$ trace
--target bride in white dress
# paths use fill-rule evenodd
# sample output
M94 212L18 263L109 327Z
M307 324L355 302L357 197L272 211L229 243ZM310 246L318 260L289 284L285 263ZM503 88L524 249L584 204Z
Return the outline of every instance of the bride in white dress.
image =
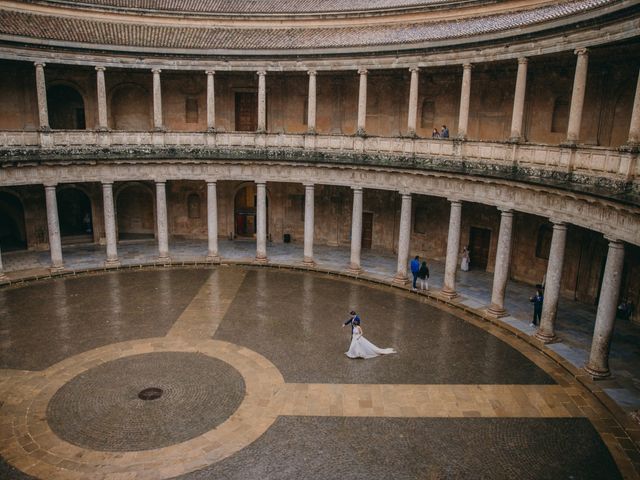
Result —
M380 348L374 345L363 336L359 321L355 320L352 329L352 338L349 350L345 354L351 358L372 358L381 355L397 353L393 348Z

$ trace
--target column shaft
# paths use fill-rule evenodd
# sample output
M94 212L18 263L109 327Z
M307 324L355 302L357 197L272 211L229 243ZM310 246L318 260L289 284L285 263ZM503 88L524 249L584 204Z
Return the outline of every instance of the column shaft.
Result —
M305 201L304 224L304 258L303 260L305 264L314 265L314 260L313 256L314 234L314 184L305 184Z
M497 317L506 316L507 313L504 307L504 300L509 271L512 239L513 211L508 210L503 210L501 216L500 228L496 256L493 285L491 304L488 309L488 313Z
M588 64L588 54L586 49L579 49L575 51L577 58L572 94L568 124L567 139L566 144L576 144L579 140L582 116L586 87Z
M107 258L105 264L108 266L119 265L117 250L116 221L113 194L113 183L102 183L103 197L103 204L106 240L107 244L106 248Z
M220 259L218 249L218 224L217 201L217 183L209 181L207 184L207 205L208 239L208 246L207 261L219 261Z
M359 79L359 88L358 105L357 128L356 135L365 135L366 131L366 120L367 98L367 78L368 72L365 68L358 69Z
M256 262L261 263L267 263L266 241L267 237L266 230L266 182L256 182L257 192L257 206L256 213L257 217L256 222L257 229L256 230Z
M214 79L215 71L206 71L207 79L207 129L211 132L215 131L216 126L215 115L215 96Z
M49 124L47 100L46 82L44 70L45 64L43 63L35 63L36 73L36 88L38 108L39 126L41 130L47 130L50 128Z
M417 121L418 99L419 73L419 70L416 66L409 69L411 73L409 97L408 118L408 134L411 136L415 136L416 132Z
M2 255L0 251L0 281L6 280L7 278L6 274L4 272L2 261Z
M97 66L96 70L98 112L98 121L97 130L108 130L108 118L106 94L105 75L105 67Z
M168 228L167 207L166 200L166 183L163 181L156 181L156 197L157 219L158 240L159 252L159 261L169 261Z
M447 247L447 251L445 263L445 267L444 284L441 293L445 296L450 299L457 296L456 287L456 273L460 242L461 222L461 209L462 205L460 201L455 200L451 200L450 220L449 225Z
M51 269L55 271L63 269L63 262L58 214L56 191L55 185L45 185L46 212L47 216L49 241L51 260Z
M471 86L471 78L472 64L463 64L463 74L461 90L460 108L459 115L458 132L457 137L461 139L466 139L467 135Z
M633 145L638 145L640 142L640 75L639 73L636 89L629 132L628 140L628 144Z
M606 377L610 375L608 360L610 348L615 322L615 317L623 270L624 254L624 246L622 242L611 240L609 246L597 311L593 337L589 360L584 369L594 377Z
M540 322L540 327L536 335L537 338L546 343L555 339L555 324L561 284L566 241L566 236L567 228L564 223L554 222L552 239L551 243L547 269L543 305Z
M152 69L153 77L153 102L154 124L154 128L157 130L162 130L163 128L162 98L161 89L161 80L160 76L161 70L159 69Z
M520 58L519 57L513 108L510 140L514 142L518 142L522 140L522 130L524 111L525 96L526 88L528 58Z
M362 271L360 262L361 256L362 223L363 211L363 191L361 187L353 187L353 194L352 224L351 235L351 254L349 267L348 269L353 273L359 273Z
M258 71L258 133L265 133L266 131L266 71Z
M412 199L411 194L402 193L402 198L399 230L398 251L397 272L394 278L394 283L404 284L408 281L407 270L409 255L411 232L411 221Z
M317 93L316 82L317 74L315 70L309 70L308 73L309 77L307 110L307 132L311 134L316 133L316 105Z

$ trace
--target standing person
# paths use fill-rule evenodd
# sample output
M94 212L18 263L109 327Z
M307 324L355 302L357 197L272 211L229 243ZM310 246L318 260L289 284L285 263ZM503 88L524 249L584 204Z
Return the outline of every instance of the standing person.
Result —
M442 125L442 128L440 133L440 137L443 138L449 138L449 131L446 125Z
M413 278L412 289L415 290L417 289L416 282L418 277L418 273L420 269L420 265L419 256L416 255L414 259L411 261L410 266L411 271Z
M351 324L351 338L353 338L353 324L354 326L356 321L358 325L359 325L361 321L360 317L357 314L353 309L350 313L350 318L346 321L344 322L342 326L343 328L347 325Z
M421 265L418 273L418 277L420 281L420 286L422 290L429 290L428 281L428 279L430 275L429 270L427 266L426 261L423 261Z
M465 271L469 271L470 261L470 257L469 250L467 246L466 245L463 249L461 263L461 270L467 272Z
M432 133L432 138L440 138L440 133L437 128L434 127Z
M348 352L344 353L350 358L372 358L381 355L397 353L393 348L385 348L383 349L378 347L366 339L363 334L359 319L353 319L353 330L351 343Z
M534 303L534 307L533 320L530 326L539 326L542 311L543 301L543 294L541 289L537 287L536 295L530 298L530 302Z

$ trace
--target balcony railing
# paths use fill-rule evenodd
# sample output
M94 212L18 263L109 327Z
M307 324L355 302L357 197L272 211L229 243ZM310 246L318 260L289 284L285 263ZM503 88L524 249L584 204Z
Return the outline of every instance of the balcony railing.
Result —
M396 137L364 137L343 135L263 134L244 132L220 133L190 132L80 131L67 130L46 132L24 131L0 131L1 152L3 157L68 149L86 150L110 148L115 151L120 149L153 148L161 149L186 147L214 151L235 150L263 152L299 151L312 154L321 153L352 156L355 164L365 156L387 156L401 161L408 158L435 163L440 167L505 171L514 168L533 176L564 175L578 181L624 185L635 184L640 178L640 165L637 153L610 148L580 145L574 148L555 145L480 141L465 141Z

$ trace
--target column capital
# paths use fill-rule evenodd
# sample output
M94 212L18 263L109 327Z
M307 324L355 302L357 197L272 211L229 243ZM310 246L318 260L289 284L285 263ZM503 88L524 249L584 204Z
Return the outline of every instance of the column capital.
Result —
M267 72L266 70L262 69L256 72L258 76L266 76Z
M355 194L356 193L362 193L363 191L363 187L355 186L356 187L351 187Z
M310 68L307 70L307 74L310 76L316 76L317 74L317 70L314 68Z
M624 248L624 245L622 241L617 238L605 235L604 237L609 243L609 247L612 248L616 248L621 249L619 248Z
M498 209L501 213L502 216L513 216L513 209L512 209L508 207L498 207Z
M469 63L464 63L463 65L463 69L466 70L471 70L473 68L473 64Z
M216 71L214 70L206 70L205 73L206 75L211 76L215 75Z
M257 186L266 186L267 181L262 179L260 180L254 180L254 182L256 185Z
M162 69L158 68L152 68L151 71L153 74L160 74L162 71Z
M106 67L102 66L95 66L95 70L98 71L105 71L106 69Z
M43 184L45 189L55 189L57 187L57 183L45 183Z
M206 180L207 185L211 185L215 186L217 184L217 180Z
M357 73L360 75L366 75L368 74L368 70L364 67L360 67L359 69L358 67Z
M112 180L108 180L104 181L104 179L101 183L103 187L112 187L114 183L114 181Z
M578 55L579 56L587 55L588 54L588 50L585 46L584 48L578 48L574 50L574 54Z
M519 57L518 60L518 64L527 65L529 60L528 57Z
M404 190L399 191L399 193L403 198L407 197L411 198L412 197L412 193L410 191Z
M564 221L552 218L550 218L549 221L553 224L553 228L556 229L567 229L566 224Z
M160 179L158 180L154 180L154 183L157 185L164 185L168 182L167 181L166 179Z
M315 184L314 183L310 183L306 182L308 183L303 183L303 186L306 188L314 188L315 186Z
M418 72L419 72L420 68L417 66L412 66L408 68L411 73Z
M448 197L447 199L450 203L454 204L461 205L462 201L460 199L456 198Z
M46 65L46 63L42 62L34 62L34 66L36 67L40 67L44 68Z

